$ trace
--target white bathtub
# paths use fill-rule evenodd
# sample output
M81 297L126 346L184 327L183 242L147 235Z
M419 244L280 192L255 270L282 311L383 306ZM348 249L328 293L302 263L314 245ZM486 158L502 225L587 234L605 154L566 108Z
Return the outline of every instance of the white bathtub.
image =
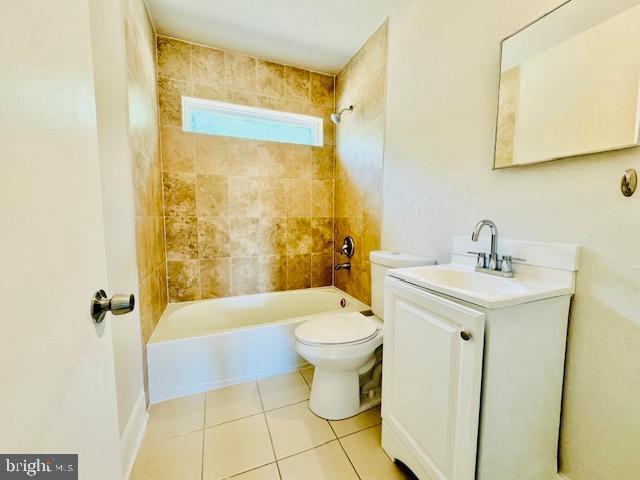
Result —
M365 310L369 307L335 287L324 287L310 289L260 294L172 304L167 307L149 341L147 351L150 402L152 403L291 371L303 366L306 362L295 353L293 332L298 324L315 315L332 311L354 311ZM343 298L347 305L341 307Z

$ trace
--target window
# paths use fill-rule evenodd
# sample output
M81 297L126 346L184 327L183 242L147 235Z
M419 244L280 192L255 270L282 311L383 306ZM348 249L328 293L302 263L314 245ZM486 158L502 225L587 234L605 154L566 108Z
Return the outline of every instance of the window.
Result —
M291 113L189 97L182 97L183 130L190 132L278 142L319 146L323 146L323 118Z

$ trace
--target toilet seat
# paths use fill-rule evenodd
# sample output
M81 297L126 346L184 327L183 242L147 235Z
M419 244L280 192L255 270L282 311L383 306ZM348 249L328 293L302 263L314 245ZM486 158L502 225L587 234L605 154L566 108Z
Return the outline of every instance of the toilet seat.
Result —
M379 325L372 317L367 317L358 312L341 312L336 314L325 315L312 319L306 321L297 327L295 331L295 337L297 341L305 345L314 346L346 346L355 345L367 342L378 335Z

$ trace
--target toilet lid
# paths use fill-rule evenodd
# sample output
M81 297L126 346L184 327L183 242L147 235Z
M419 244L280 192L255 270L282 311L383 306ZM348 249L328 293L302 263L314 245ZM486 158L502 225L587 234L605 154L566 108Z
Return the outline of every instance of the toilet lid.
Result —
M371 317L367 317L357 312L348 312L321 316L304 322L295 329L295 338L302 343L313 345L332 345L356 343L361 343L376 336L378 329L378 325Z

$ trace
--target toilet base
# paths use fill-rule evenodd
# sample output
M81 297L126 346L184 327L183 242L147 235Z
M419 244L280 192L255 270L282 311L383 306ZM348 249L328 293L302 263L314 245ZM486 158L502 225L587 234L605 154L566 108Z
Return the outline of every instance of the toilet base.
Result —
M314 374L309 405L310 410L320 417L330 420L340 420L351 417L380 404L381 398L381 390L377 389L372 397L368 395L360 395L359 370L343 371L333 371L316 367Z

